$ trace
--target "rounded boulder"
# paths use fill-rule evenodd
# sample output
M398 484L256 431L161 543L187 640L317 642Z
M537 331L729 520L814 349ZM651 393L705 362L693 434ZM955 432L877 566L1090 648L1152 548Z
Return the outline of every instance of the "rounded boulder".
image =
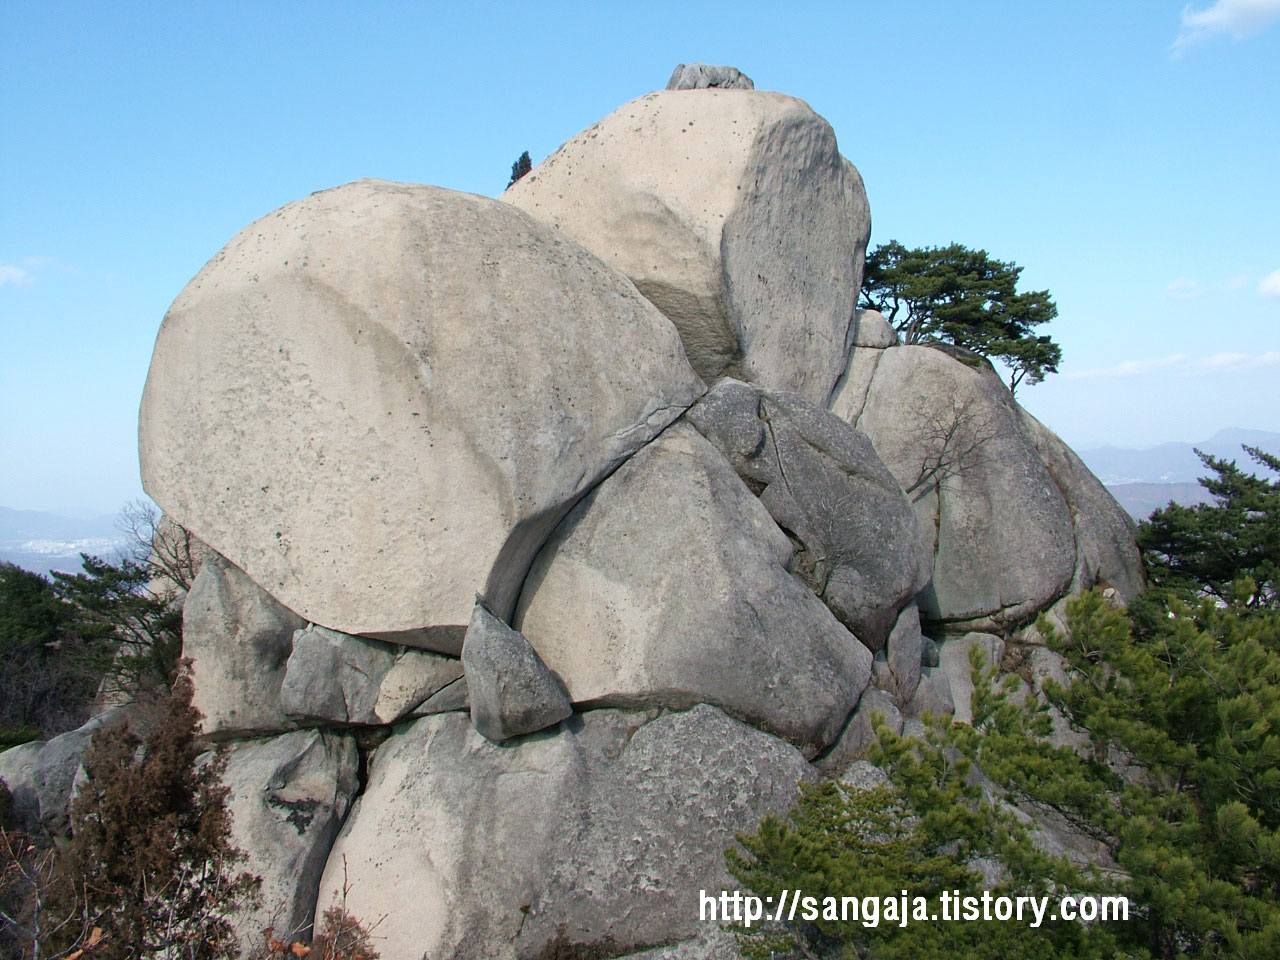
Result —
M428 186L364 180L291 203L244 229L195 277L170 308L159 333L140 412L140 453L144 488L165 511L297 614L333 629L457 654L477 595L499 614L509 614L530 562L550 530L579 497L671 422L703 392L674 327L621 276L572 241L504 202Z

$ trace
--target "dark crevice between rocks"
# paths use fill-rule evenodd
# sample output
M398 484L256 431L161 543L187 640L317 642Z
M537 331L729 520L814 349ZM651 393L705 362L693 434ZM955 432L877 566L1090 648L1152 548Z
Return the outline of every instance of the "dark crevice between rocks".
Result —
M860 422L866 410L869 399L870 393L874 385L875 376L878 371L878 366L886 349L876 349L876 355L873 362L871 372L867 379L867 385L859 406L857 415L851 425L856 429L860 429Z
M816 755L809 759L810 766L818 771L818 765L838 747L849 727L853 722L864 697L873 686L869 678L867 686L863 690L841 726L840 731L834 739Z

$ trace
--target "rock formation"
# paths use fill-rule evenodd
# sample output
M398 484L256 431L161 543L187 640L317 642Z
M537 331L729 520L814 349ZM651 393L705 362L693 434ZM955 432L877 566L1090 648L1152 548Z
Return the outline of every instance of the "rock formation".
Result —
M497 200L430 187L367 180L312 195L248 226L179 295L161 327L142 405L139 447L147 492L212 552L185 601L185 642L209 735L228 743L236 838L296 932L343 894L355 915L377 922L384 960L605 956L709 958L727 955L725 934L697 922L697 891L729 883L722 856L734 835L793 802L800 780L839 775L867 752L874 718L909 731L922 713L967 711L967 649L1000 650L1067 594L1105 582L1123 602L1142 586L1129 521L1069 449L1018 406L985 360L954 350L902 345L879 313L855 309L870 221L859 173L838 153L832 128L800 100L756 89L737 70L696 64L574 137ZM0 756L0 769L27 815L60 830L85 733L73 742L28 745Z
M677 327L693 366L705 380L726 374L768 388L797 392L824 407L848 360L851 321L860 285L870 219L861 177L839 153L831 126L801 101L776 93L745 89L679 89L652 93L629 103L575 137L507 191L503 198L553 227L626 275Z
M623 279L583 249L504 202L432 187L367 180L312 195L256 222L236 236L195 278L172 305L158 336L139 417L143 484L166 512L300 616L339 631L458 654L477 592L502 616L509 616L529 564L546 536L574 502L681 413L703 391L669 323Z

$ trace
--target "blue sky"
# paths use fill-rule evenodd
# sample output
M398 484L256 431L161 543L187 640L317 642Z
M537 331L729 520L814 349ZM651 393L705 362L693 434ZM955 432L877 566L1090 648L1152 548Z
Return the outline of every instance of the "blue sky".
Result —
M831 121L843 151L864 175L873 214L873 244L895 238L909 245L965 243L1024 266L1024 287L1050 289L1061 311L1050 332L1064 347L1062 374L1019 392L1025 405L1075 445L1107 440L1124 445L1203 439L1223 426L1280 430L1280 0L1111 0L1107 2L649 3L72 3L0 0L0 89L3 99L0 205L0 505L21 508L112 512L137 493L136 413L156 330L169 303L206 260L246 223L307 193L369 175L497 195L522 149L539 161L572 135L635 96L663 87L674 64L696 60L737 65L763 88L800 96Z

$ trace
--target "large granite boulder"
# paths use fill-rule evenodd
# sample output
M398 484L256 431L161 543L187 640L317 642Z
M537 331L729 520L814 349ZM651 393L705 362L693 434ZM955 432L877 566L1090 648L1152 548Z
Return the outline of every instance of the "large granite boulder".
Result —
M717 447L754 491L778 525L800 545L795 568L843 623L873 652L881 649L901 610L929 581L932 558L916 517L897 480L882 463L868 438L839 418L793 394L760 390L735 380L725 378L688 411L686 418Z
M83 760L98 730L139 720L144 710L135 704L111 708L93 717L80 727L43 741L34 741L22 744L0 753L0 779L11 793L14 818L29 832L61 839L71 836L70 808L83 777Z
M183 604L183 656L190 659L194 706L204 715L203 731L214 739L288 731L295 725L282 708L281 689L291 651L294 632L305 626L305 621L265 592L235 565L213 553L204 562Z
M309 939L321 875L332 843L358 789L359 752L352 736L301 730L266 739L241 741L226 746L227 765L223 780L229 790L227 805L232 817L231 839L247 856L241 868L262 878L260 908L234 918L242 943L260 946L262 930L271 925L278 940Z
M1077 548L1077 565L1073 586L1075 593L1102 583L1115 589L1118 599L1124 603L1131 602L1146 585L1141 556L1136 544L1136 524L1101 482L1065 443L1031 415L1019 407L1020 422L1070 508Z
M832 407L870 437L876 450L911 499L934 547L933 582L919 595L920 610L927 619L1001 630L1024 623L1066 593L1073 581L1077 560L1075 532L1070 508L1025 429L1019 409L986 360L954 357L940 350L920 345L867 351L869 376L846 380Z
M16 824L28 832L38 832L40 820L39 798L36 787L35 765L40 753L45 745L44 741L30 741L0 752L0 781L10 793L11 801L10 814Z
M175 300L159 332L140 412L140 449L144 487L170 517L215 549L296 614L329 628L457 654L477 592L499 615L508 616L529 563L552 527L577 499L690 405L704 389L687 362L676 330L623 278L559 233L504 202L432 187L366 179L291 203L241 231Z
M447 714L418 721L383 744L371 760L368 785L334 846L321 887L318 911L337 901L345 877L350 888L346 905L357 917L380 918L378 948L385 960L508 960L546 956L619 956L696 937L705 931L697 913L698 891L732 888L723 857L736 832L754 829L766 813L787 810L812 770L793 747L705 706L657 718L602 709L574 716L552 731L496 746L478 734L463 714ZM579 952L550 953L552 942Z
M861 177L839 153L831 127L802 101L776 93L741 89L663 90L636 99L576 136L508 190L503 198L560 230L624 273L679 329L694 368L706 379L726 374L771 388L795 391L823 407L845 367L870 220Z
M563 680L575 705L686 708L703 701L783 737L812 754L834 740L867 683L872 655L834 617L806 585L789 572L794 549L766 511L712 445L689 426L679 422L634 457L578 505L555 532L531 572L514 622L550 669Z

